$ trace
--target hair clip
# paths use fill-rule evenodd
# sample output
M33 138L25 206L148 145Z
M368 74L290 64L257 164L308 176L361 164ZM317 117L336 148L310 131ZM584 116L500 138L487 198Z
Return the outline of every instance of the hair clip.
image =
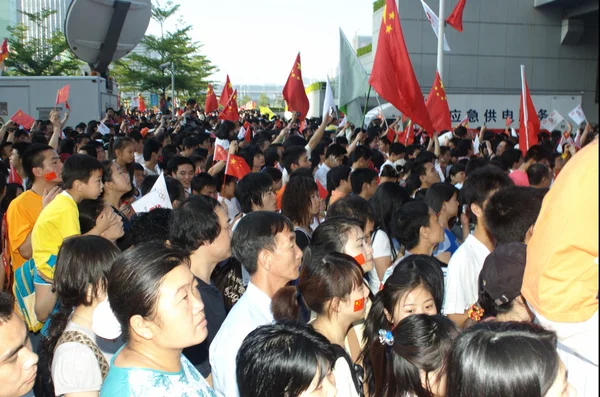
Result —
M379 331L379 340L382 345L393 346L394 342L394 338L392 332L381 329Z
M477 322L480 321L483 316L485 311L480 307L475 304L473 304L468 310L467 314L470 319Z

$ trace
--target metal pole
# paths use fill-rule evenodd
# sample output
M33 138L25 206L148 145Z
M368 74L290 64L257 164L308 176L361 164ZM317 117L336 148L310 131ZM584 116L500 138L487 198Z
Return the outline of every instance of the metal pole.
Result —
M445 0L439 0L439 15L438 38L437 61L437 69L441 80L444 81L443 72L444 43L445 21Z
M175 101L175 71L174 62L171 62L171 73L172 95L172 103L176 102ZM173 111L175 110L173 106Z

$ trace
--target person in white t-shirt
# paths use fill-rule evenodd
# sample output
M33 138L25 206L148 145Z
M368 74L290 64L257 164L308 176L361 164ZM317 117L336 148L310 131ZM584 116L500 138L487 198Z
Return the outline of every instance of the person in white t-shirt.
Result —
M477 302L478 296L478 278L485 259L495 247L486 229L484 209L490 197L499 189L513 185L513 181L503 172L494 166L486 166L476 170L466 179L462 189L462 198L475 225L474 233L467 238L450 259L448 266L446 285L446 294L443 312L459 326L463 326L468 317L466 313L469 306Z
M226 205L228 211L229 219L233 221L237 215L241 212L241 207L238 200L235 197L235 190L238 180L235 176L227 175L225 177L225 181L222 186L218 198L219 202Z
M315 180L319 182L323 188L327 189L327 175L330 170L331 169L342 164L342 160L346 153L346 149L342 146L338 144L331 144L327 149L325 155L326 158L322 165L319 167L314 176Z

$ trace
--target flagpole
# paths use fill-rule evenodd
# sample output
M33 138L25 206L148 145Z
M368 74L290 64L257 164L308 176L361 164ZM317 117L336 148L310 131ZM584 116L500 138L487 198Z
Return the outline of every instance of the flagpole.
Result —
M520 131L519 134L525 133L526 141L526 146L525 151L529 151L529 140L528 117L527 103L526 92L525 68L525 64L520 66L521 71L522 93L522 99L523 115L520 115L524 121L524 127L525 131ZM523 148L519 148L522 150L523 152Z
M361 124L361 128L364 128L364 123L367 111L368 101L370 96L371 90L372 87L369 84L368 94L367 92L367 97L364 110L363 113L363 118Z
M386 129L389 128L386 118L383 112L382 106L379 99L377 93L375 96L379 106L381 114L383 118L383 120L386 126Z
M439 0L439 14L438 37L437 60L437 69L440 76L440 80L444 81L443 72L443 64L444 48L445 16L444 18L445 10L445 0Z

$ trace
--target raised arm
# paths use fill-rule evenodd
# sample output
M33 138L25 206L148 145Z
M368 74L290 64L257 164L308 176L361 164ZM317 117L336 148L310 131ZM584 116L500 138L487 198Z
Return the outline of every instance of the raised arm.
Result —
M317 130L308 143L308 147L309 146L311 151L315 149L318 144L321 140L325 132L326 127L333 121L333 116L332 116L328 114L324 117L322 122L318 129Z
M50 139L49 144L53 149L58 150L58 146L59 140L62 130L62 126L63 124L59 117L58 111L53 110L50 114L50 120L52 124L53 128L53 133Z

